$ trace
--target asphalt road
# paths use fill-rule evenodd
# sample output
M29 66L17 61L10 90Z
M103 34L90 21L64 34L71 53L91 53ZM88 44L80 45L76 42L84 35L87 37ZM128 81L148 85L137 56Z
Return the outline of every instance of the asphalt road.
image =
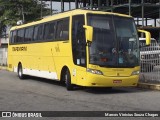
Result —
M16 73L10 72L4 70L0 70L0 111L160 111L160 91L155 91L137 88L132 87L126 88L114 88L111 90L100 89L82 88L78 87L73 91L67 91L64 85L63 85L58 82L39 78L31 77L25 80L21 80L18 78ZM81 118L69 118L70 120L75 119L87 119L92 120L97 118L84 118L80 117ZM106 120L111 119L120 119L118 118L99 118L97 119L102 119ZM139 119L150 120L152 118L141 118L137 118ZM64 119L68 119L66 118L55 118L57 120ZM129 119L133 120L136 118L130 118ZM52 118L45 118L46 119L54 119ZM44 118L37 118L41 120ZM125 120L126 118L119 118ZM157 117L153 119L158 119ZM23 118L26 119L28 118Z

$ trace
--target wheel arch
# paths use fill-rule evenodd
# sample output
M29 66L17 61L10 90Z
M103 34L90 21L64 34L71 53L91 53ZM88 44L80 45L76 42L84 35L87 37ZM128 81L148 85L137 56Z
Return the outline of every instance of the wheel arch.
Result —
M18 66L23 64L19 61L18 64Z

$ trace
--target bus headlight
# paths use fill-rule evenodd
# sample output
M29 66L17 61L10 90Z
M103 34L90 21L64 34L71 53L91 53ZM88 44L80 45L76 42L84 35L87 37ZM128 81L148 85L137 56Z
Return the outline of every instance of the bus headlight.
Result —
M103 75L103 73L99 70L98 70L87 68L87 72L89 72L93 74Z
M131 75L139 75L140 71L139 70L137 71L133 71Z

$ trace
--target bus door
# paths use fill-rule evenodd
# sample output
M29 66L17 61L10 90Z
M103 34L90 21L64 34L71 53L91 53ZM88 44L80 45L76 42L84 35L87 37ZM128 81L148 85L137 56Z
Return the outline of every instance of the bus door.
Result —
M85 19L84 15L76 15L72 17L72 49L73 61L75 65L76 73L77 84L82 83L83 83L83 80L85 80L86 72L86 67L87 63L85 62L87 62L86 57L86 47L85 32L85 28L84 30L83 25L85 24L84 17Z

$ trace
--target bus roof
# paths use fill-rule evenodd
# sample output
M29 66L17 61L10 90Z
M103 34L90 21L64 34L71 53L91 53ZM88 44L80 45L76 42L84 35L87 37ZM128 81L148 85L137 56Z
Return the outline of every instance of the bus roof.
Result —
M24 24L12 27L10 30L13 30L22 28L38 24L51 21L54 20L63 18L68 17L72 15L85 14L89 13L96 14L107 14L120 16L125 17L129 17L129 18L133 17L128 15L116 13L110 12L99 11L91 10L76 9L75 9L75 10L68 11L66 12L60 13L50 16L44 18L40 20Z

